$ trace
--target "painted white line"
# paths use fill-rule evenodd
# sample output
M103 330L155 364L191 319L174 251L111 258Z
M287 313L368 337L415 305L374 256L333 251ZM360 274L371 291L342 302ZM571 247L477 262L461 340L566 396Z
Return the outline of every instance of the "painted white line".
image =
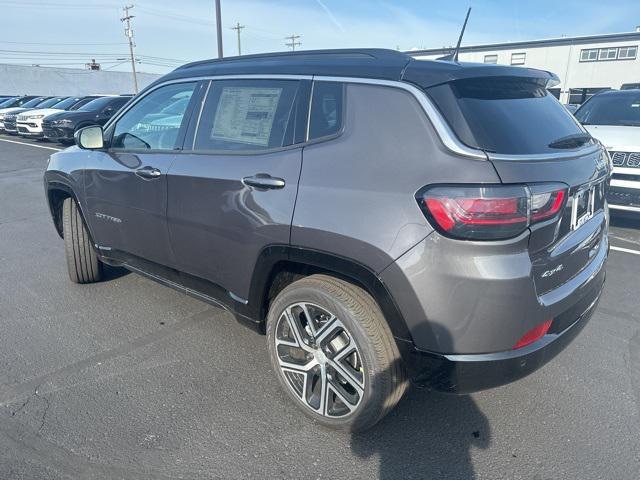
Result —
M629 249L621 247L611 246L611 250L613 250L628 253L638 255L640 255L640 251L636 250Z
M34 148L38 148L52 150L57 151L61 151L64 149L60 148L50 147L46 146L36 145L24 142L14 141L15 140L0 139L0 141L4 142L17 144L34 147Z

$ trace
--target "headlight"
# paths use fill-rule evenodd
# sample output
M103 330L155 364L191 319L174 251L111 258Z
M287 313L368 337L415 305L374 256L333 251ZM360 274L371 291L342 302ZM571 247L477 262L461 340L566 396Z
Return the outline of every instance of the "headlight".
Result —
M36 119L40 119L44 117L46 115L41 114L39 115L31 115L26 118L32 120Z
M73 124L73 121L68 119L62 119L60 120L55 120L51 123L54 125L61 126L68 126Z
M5 114L1 114L0 112L0 120L3 120L5 118Z

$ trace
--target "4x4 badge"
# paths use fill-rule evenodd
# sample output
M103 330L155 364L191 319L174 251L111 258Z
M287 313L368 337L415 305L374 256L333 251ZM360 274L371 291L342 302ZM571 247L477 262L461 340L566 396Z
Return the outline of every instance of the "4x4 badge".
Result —
M563 264L559 264L558 266L552 269L546 271L542 273L541 277L544 278L550 277L554 275L558 272L563 270L564 268Z

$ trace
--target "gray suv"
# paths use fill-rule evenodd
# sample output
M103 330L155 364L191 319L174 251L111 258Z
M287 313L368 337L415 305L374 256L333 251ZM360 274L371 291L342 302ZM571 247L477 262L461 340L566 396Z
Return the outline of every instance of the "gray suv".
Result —
M104 126L78 130L74 147L51 156L45 176L46 195L56 229L65 242L70 279L78 284L99 281L105 265L121 266L232 312L237 319L265 334L275 375L292 402L322 425L353 430L370 427L398 404L410 381L442 392L465 393L509 383L534 371L563 349L589 321L602 292L608 248L608 218L605 192L611 168L608 155L545 88L558 79L548 72L524 68L419 60L388 50L339 50L260 55L192 63L175 70L141 92Z

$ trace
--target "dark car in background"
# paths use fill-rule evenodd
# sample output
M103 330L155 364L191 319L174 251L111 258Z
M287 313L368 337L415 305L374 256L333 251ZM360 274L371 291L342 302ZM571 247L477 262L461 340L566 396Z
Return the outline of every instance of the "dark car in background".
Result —
M299 409L326 426L356 430L372 426L397 404L411 380L435 389L462 394L511 382L538 369L567 346L591 318L603 289L608 248L608 221L605 191L610 172L607 153L546 89L556 75L529 68L417 59L391 50L338 50L260 55L194 63L177 69L145 89L104 126L88 126L76 132L77 146L51 155L44 177L46 193L55 228L65 243L69 278L78 284L100 281L104 264L122 266L215 305L225 305L238 319L267 335L268 352L277 381ZM237 387L238 403L248 390Z
M53 114L44 119L42 124L44 136L47 140L56 141L63 143L69 143L73 142L74 135L77 130L84 127L92 125L103 125L125 104L133 97L130 95L122 95L120 96L107 96L95 99L77 108L70 109L69 111Z
M17 123L18 115L34 110L53 108L64 111L69 111L77 109L89 102L100 97L99 95L92 95L90 96L60 97L53 97L46 101L42 102L37 106L29 108L23 108L19 110L15 110L10 113L5 115L5 131L10 134L14 135L18 134L18 128ZM55 115L58 113L54 113L50 115Z

